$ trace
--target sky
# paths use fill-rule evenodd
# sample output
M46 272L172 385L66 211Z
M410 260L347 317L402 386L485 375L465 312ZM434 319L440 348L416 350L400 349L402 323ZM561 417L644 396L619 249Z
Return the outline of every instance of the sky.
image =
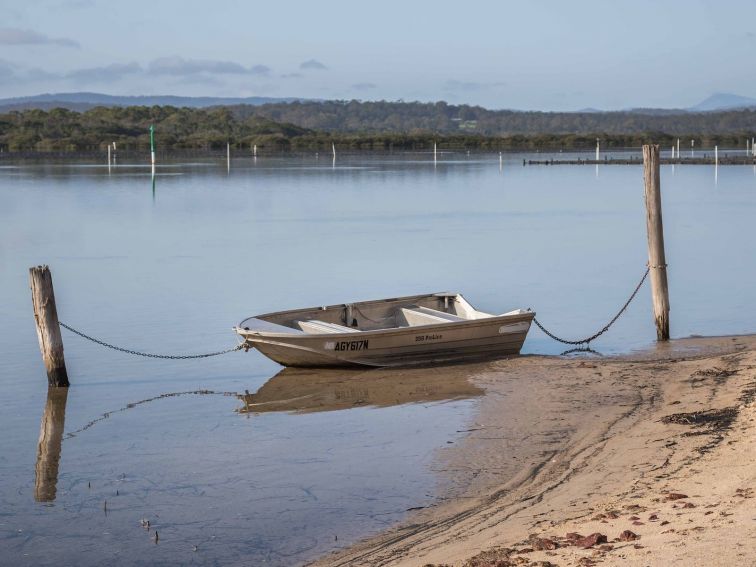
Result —
M694 105L716 91L756 97L756 0L521 1L395 1L321 0L315 1L149 0L0 0L0 98L59 92L90 91L116 95L255 96L337 99L427 101L474 104L493 109L549 110L612 109L644 107L679 108Z

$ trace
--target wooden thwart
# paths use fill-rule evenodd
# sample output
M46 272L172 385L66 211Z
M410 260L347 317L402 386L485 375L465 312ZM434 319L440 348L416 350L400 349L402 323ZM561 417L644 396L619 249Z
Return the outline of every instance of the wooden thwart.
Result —
M30 268L30 283L36 328L41 352L46 368L49 386L54 387L68 387L69 383L65 365L62 339L58 320L51 274L48 266L44 265Z
M669 312L670 308L668 291L667 268L664 246L660 182L660 176L659 145L643 145L645 199L647 218L648 253L653 305L654 316L658 340L669 340L670 336L669 327Z

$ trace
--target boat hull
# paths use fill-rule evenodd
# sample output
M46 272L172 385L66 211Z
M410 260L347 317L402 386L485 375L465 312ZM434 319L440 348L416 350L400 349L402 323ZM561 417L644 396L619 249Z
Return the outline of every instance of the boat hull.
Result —
M349 333L315 335L236 330L244 338L245 346L256 348L263 354L282 365L293 367L336 367L362 365L367 366L396 366L514 355L520 352L534 315L529 312L513 315L503 315L474 320Z

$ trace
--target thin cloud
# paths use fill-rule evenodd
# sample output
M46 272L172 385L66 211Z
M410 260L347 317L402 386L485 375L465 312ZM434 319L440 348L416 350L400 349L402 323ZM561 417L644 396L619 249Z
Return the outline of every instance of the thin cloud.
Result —
M30 69L26 72L25 79L31 82L49 81L53 81L61 79L61 75L55 73L51 73L45 70L40 68L35 67Z
M9 79L13 77L15 73L12 65L4 60L0 60L0 79Z
M136 62L126 63L127 64L114 63L109 65L98 67L80 69L72 71L66 75L66 78L82 81L97 82L106 82L120 79L127 75L134 75L143 71L142 67Z
M369 82L363 82L359 83L356 83L352 85L351 84L351 88L355 90L362 91L369 90L377 88L377 85L373 83Z
M300 78L304 76L300 73L293 72L295 73L288 73L280 75L281 78L286 79Z
M269 76L272 71L270 67L260 64L248 68L236 62L219 60L185 59L178 56L156 58L148 64L147 71L154 75L165 75L181 77L203 75L207 74L214 75L246 75Z
M250 74L254 75L265 76L270 76L272 69L265 65L256 65L252 66L249 70Z
M81 10L91 8L95 6L94 0L65 0L50 7L54 10L64 11L73 10Z
M504 86L507 84L503 82L483 83L471 81L461 81L452 79L445 82L443 86L444 91L457 91L468 92L479 91Z
M328 69L324 64L319 61L315 59L312 59L305 61L300 64L299 68L305 70L326 70Z
M203 73L222 74L243 74L247 73L247 69L238 63L229 61L184 59L184 58L177 56L159 58L150 62L148 68L151 73L158 75L167 75L182 76L199 74Z
M177 76L172 79L169 79L169 84L183 87L186 86L201 86L217 88L223 87L227 84L224 79L216 75L200 74L201 75Z
M71 39L65 38L53 38L32 30L26 30L18 28L0 28L0 45L53 45L76 48L80 47L79 43Z

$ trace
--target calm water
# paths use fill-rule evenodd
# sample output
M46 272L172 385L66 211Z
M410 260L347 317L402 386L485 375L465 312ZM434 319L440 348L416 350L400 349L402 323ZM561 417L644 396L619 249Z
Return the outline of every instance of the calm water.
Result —
M475 409L477 393L464 383L480 366L458 366L450 370L460 388L431 395L398 396L393 404L374 402L372 374L320 376L323 391L301 395L353 400L354 408L342 412L343 403L300 411L239 413L240 400L223 392L263 391L297 398L296 381L255 351L199 361L165 361L139 358L108 351L64 332L71 387L66 400L49 400L33 324L27 278L27 267L45 262L52 267L60 320L117 344L151 352L182 353L211 351L234 345L231 326L251 313L441 290L459 290L480 309L495 312L531 306L545 325L568 337L586 336L602 326L625 300L644 270L646 250L641 168L626 166L522 166L522 155L508 155L500 172L498 157L442 154L436 167L427 154L344 157L333 166L330 159L288 158L235 159L229 174L223 162L175 163L160 167L153 191L148 169L140 166L63 165L9 164L0 165L0 429L0 553L13 564L99 564L112 559L134 564L239 562L284 565L301 562L399 521L407 509L431 502L437 480L431 472L435 448L459 440ZM661 170L674 336L753 332L756 170L744 167L713 167L679 166ZM647 288L611 332L591 346L605 354L645 347L655 338ZM557 353L563 350L534 328L525 345L525 352ZM58 450L47 434L38 460L41 422L64 432ZM418 371L408 378L433 387L434 371ZM183 394L128 406L160 395L202 389L220 394ZM161 536L157 545L139 522L148 517Z

